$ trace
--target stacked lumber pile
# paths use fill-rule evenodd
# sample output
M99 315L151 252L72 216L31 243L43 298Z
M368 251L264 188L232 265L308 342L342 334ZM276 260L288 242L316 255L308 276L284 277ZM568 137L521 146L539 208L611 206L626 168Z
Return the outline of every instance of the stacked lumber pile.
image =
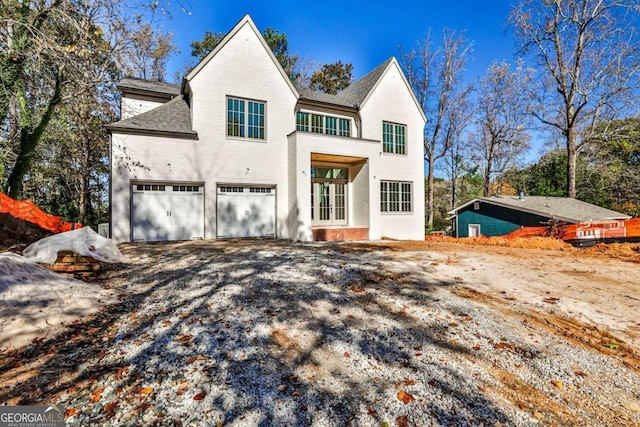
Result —
M44 267L52 271L67 275L71 277L80 278L94 277L100 270L100 263L94 258L77 254L71 251L59 251L58 256L55 263L51 264L40 264Z

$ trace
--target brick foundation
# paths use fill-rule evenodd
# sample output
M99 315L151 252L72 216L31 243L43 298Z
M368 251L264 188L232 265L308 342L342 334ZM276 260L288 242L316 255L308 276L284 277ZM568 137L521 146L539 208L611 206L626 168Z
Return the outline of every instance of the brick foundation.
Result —
M314 241L356 241L369 240L369 228L317 228L312 230Z

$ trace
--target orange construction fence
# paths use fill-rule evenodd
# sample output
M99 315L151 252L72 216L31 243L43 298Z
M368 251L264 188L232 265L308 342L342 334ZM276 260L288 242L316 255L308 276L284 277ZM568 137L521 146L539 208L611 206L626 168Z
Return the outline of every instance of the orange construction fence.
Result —
M77 223L64 222L60 216L56 216L45 213L32 202L28 200L15 200L0 192L0 213L5 213L11 215L16 218L32 223L47 231L54 233L58 233L68 231L75 229L82 228L82 225Z

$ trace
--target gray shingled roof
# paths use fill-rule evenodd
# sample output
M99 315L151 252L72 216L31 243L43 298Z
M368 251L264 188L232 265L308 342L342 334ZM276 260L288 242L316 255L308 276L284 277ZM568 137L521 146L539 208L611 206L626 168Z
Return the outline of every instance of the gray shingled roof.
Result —
M373 88L384 72L393 58L389 58L388 60L381 64L358 80L354 82L336 95L332 95L318 92L308 91L301 92L301 98L304 99L354 108L360 108L367 96Z
M341 99L337 95L333 95L320 92L308 91L301 91L300 94L300 98L302 99L319 102L346 107L353 108L357 108L357 105Z
M151 81L135 78L125 78L118 83L117 88L123 92L127 92L127 90L134 92L161 95L165 95L169 97L173 97L180 95L181 85L177 84Z
M632 217L627 215L582 201L576 199L561 197L526 196L521 201L518 196L495 196L491 197L480 197L453 210L449 213L454 213L476 201L480 201L527 212L547 217L575 223L579 222L600 221L615 219L627 219Z
M197 134L192 128L190 109L185 100L180 97L176 97L161 106L139 115L107 125L107 128L112 131L119 131L125 133L141 133L150 132L179 135L184 137L197 138Z

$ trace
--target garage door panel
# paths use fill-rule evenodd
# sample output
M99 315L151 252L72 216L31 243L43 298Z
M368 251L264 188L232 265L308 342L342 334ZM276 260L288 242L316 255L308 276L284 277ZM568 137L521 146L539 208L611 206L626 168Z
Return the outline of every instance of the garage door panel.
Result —
M203 211L204 207L203 198L201 193L173 193L172 198L171 221L172 219L172 233L171 240L180 240L199 239L204 237Z
M275 188L247 187L220 187L217 196L217 237L226 238L269 237L275 237Z
M186 240L204 237L204 198L201 186L184 186L135 184L132 199L132 241L159 241Z
M161 241L169 239L171 227L171 219L168 213L171 209L170 195L165 194L134 193L133 200L133 233L132 240L137 241Z

